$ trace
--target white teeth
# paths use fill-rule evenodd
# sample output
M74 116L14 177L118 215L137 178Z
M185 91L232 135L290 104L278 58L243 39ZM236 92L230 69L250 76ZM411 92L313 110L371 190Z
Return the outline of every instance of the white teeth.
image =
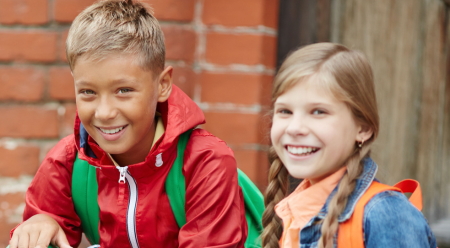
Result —
M309 153L314 152L318 150L318 148L306 147L297 147L287 146L287 148L288 152L289 152L296 155L304 155Z
M114 134L122 130L124 127L118 127L120 128L111 129L107 129L99 128L103 133L110 134Z

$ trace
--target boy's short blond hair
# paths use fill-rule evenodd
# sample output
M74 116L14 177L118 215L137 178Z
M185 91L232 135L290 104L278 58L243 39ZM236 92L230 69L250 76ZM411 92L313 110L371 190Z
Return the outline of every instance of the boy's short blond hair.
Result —
M73 70L77 60L80 56L85 55L90 59L96 60L100 60L112 53L120 53L137 55L140 65L145 69L152 70L157 75L164 69L165 55L164 36L158 22L150 9L145 7L142 3L131 0L108 0L97 2L87 8L77 16L73 22L68 35L66 43L66 53L71 70Z

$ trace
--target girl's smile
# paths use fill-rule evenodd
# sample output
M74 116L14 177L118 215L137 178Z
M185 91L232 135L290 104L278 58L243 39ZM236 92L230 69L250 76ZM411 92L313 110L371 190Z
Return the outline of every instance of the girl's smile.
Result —
M295 156L303 156L310 155L313 153L317 152L320 149L316 147L301 146L297 146L287 145L286 148L289 153Z

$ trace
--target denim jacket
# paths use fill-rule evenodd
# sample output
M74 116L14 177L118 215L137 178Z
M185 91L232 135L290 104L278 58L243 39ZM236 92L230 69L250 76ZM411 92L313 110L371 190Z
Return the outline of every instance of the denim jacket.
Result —
M412 205L409 201L402 193L393 191L385 191L374 196L366 205L364 211L364 239L366 248L384 248L388 247L403 248L436 248L437 244L434 236L423 214ZM350 218L357 202L373 181L378 167L370 157L364 160L364 170L361 176L357 180L355 190L349 197L347 205L342 213L338 218L339 224ZM318 247L318 243L321 233L321 222L327 214L329 201L337 191L337 186L330 195L321 211L306 224L300 232L301 248L309 248ZM335 236L334 247L337 247L337 236Z

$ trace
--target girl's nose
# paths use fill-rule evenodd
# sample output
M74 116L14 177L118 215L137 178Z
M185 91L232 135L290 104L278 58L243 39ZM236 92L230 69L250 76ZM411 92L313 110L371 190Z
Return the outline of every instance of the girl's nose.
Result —
M101 99L96 109L95 116L97 119L105 121L107 120L114 119L117 115L118 112L117 109L112 102L107 100L108 99Z
M300 118L292 118L292 119L286 129L286 133L293 136L303 135L307 135L309 133L309 129L304 119Z

